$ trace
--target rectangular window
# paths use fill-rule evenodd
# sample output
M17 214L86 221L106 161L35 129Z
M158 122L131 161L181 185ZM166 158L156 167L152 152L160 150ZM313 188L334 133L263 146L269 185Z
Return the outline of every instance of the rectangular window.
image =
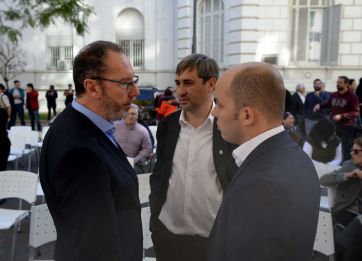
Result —
M337 63L339 39L339 32L340 10L338 16L338 6L325 6L325 1L317 0L294 0L291 12L292 17L291 40L291 61L297 64L324 65L328 63ZM330 27L332 23L334 27ZM331 39L335 40L332 43Z
M46 54L47 60L47 70L71 70L73 65L73 47L72 40L71 36L46 36L47 50Z
M142 69L144 62L144 40L122 40L118 38L117 42L124 51L124 52L130 60L132 65L135 69Z

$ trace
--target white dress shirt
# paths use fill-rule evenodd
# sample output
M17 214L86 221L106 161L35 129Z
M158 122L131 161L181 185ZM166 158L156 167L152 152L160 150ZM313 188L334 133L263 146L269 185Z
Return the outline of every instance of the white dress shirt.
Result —
M305 103L305 99L306 99L305 95L302 94L298 92L297 93L301 100L303 104Z
M266 140L279 133L280 133L285 130L283 126L281 125L262 133L255 137L242 144L234 150L232 154L235 160L237 166L240 167L243 162L252 151L259 145Z
M214 166L212 136L213 138L213 124L214 118L211 114L203 124L196 129L186 121L182 111L179 121L181 128L174 155L171 176L169 180L169 185L167 193L167 197L159 216L160 221L166 226L168 230L175 234L190 235L197 235L208 238L222 200L222 188L220 183Z

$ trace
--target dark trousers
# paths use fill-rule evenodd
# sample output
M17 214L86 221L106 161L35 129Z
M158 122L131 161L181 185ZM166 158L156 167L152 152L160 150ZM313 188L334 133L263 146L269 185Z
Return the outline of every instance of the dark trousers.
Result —
M187 235L177 235L172 233L158 220L156 225L154 227L151 235L154 246L157 261L207 261L208 247L209 239L204 237Z
M356 216L354 214L354 217L350 223L346 227L344 230L339 230L335 231L336 258L337 261L355 261L362 260L362 250L361 246L362 242L362 215ZM346 214L344 218L346 221L349 217Z
M20 104L14 104L14 106L12 106L11 115L10 126L15 126L16 124L16 119L18 113L19 117L19 118L21 122L22 127L23 126L25 126L24 113L24 104L22 103Z
M29 115L31 120L31 124L32 130L35 130L35 121L37 125L37 130L40 131L42 130L42 128L40 120L39 112L38 110L34 110L28 109Z
M48 120L52 119L51 118L51 110L53 110L54 117L55 116L57 115L56 108L56 104L53 104L49 105L48 103Z
M336 132L337 136L341 139L342 151L342 155L343 159L342 162L351 159L351 150L353 145L353 141L355 138L356 133L356 129L352 126L336 126Z

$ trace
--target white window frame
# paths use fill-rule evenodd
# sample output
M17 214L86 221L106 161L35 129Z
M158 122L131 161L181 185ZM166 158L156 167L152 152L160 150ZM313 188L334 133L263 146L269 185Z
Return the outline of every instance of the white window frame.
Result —
M225 14L224 9L224 4L223 0L203 0L199 1L197 10L199 10L198 17L198 34L197 48L198 52L202 53L216 60L221 67L224 63L224 30L225 26L224 19ZM210 20L210 31L206 33L206 20L208 17ZM218 1L219 9L214 11L214 1ZM210 10L208 13L206 10L206 2L210 2ZM214 20L216 16L219 16L219 20L218 23ZM216 25L218 34L216 36L214 29ZM214 39L218 39L217 44L214 44ZM209 50L206 50L208 43L209 45ZM209 39L210 41L205 40ZM209 34L207 38L207 34Z
M57 70L61 71L68 70L72 70L73 66L73 40L71 35L46 35L46 47L47 45L46 54L46 66L48 70Z

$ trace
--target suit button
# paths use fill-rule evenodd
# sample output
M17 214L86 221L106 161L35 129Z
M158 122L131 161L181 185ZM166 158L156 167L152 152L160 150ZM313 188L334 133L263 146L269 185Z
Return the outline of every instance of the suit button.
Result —
M223 155L224 151L223 153L223 150L219 150L219 155Z

